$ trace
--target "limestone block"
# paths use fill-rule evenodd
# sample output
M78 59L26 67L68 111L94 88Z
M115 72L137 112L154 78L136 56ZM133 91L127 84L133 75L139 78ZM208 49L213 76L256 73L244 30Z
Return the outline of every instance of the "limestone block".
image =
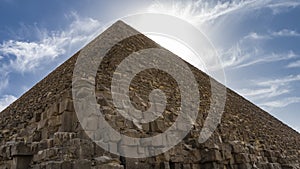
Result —
M2 145L0 148L0 157L2 157L4 159L9 159L11 156L10 146L6 145Z
M66 144L71 140L75 138L76 138L77 134L76 136L76 133L70 132L56 132L55 134L54 132L53 144L56 146L62 146Z
M69 161L63 161L61 165L61 169L72 169L73 167L72 163Z
M35 114L34 112L34 120L35 122L39 122L41 119L41 113L40 112L36 112Z
M90 160L86 160L85 159L81 160L77 160L75 161L73 167L74 165L73 169L91 169L92 163Z
M57 169L61 169L62 163L63 162L52 161L48 161L50 162L46 162L43 164L45 167L45 169L55 169L53 168Z
M47 115L48 117L55 116L59 114L59 104L57 103L53 103L47 110Z
M59 149L57 148L52 148L44 150L47 152L45 152L46 154L46 159L52 159L58 155Z
M232 147L234 153L245 153L245 148L241 145L237 143L233 143L235 142L231 143Z
M42 160L46 158L46 152L43 150L38 151L35 155L34 153L33 159L33 162L37 162L37 163L42 161Z
M123 166L119 164L112 163L110 164L105 164L97 166L93 166L92 169L124 169L124 166Z
M207 150L202 151L204 150L201 151L202 158L201 161L202 163L213 162L218 162L222 161L222 159L220 151L216 150L209 150L205 149Z
M38 130L34 131L32 138L33 143L34 142L37 142L41 141L42 137L42 132L40 131L36 131Z
M39 130L44 128L47 127L48 123L48 119L43 119L45 120L41 120L38 122L38 126L37 129Z
M99 165L103 164L114 163L120 164L120 160L118 158L114 158L106 156L100 156L93 159L94 162L95 160L95 165Z
M92 159L93 155L94 157L95 151L93 150L95 150L93 142L92 142L88 140L81 139L75 138L77 139L73 139L70 141L70 145L72 149L75 149L77 157L80 159Z
M200 169L220 169L225 167L221 164L214 162L209 162L211 163L206 163L199 165L201 166Z
M245 163L237 165L238 169L251 169L252 167L253 166L249 163Z
M202 158L201 153L198 149L194 149L189 151L190 153L190 158L193 163L199 163L201 160L201 156Z
M65 111L64 111L61 116L62 116L61 119L61 125L59 131L64 132L74 132L75 130L75 122L76 124L75 118L76 120L75 115L76 117L75 112Z
M70 99L65 99L59 103L59 114L63 113L64 111L68 111L72 112L76 111L74 109L73 101Z
M105 150L101 147L96 144L96 143L93 143L94 145L95 156L97 157L98 156L103 156L105 152Z
M224 160L229 160L233 158L232 153L232 147L228 144L223 144L221 148L222 150L221 149L222 157Z
M155 168L166 169L170 169L170 167L169 162L162 162L155 164L155 167L151 167L149 164L149 169L151 168Z
M84 130L93 131L97 130L98 128L98 126L99 122L98 117L94 116L95 117L88 117L84 118L82 123L82 127Z
M62 116L60 115L58 116L53 116L48 119L48 125L49 127L60 126L62 123L62 119L61 121Z
M11 155L14 156L22 155L24 156L28 155L32 155L31 149L29 145L27 145L23 142L19 142L15 143L15 144L11 146Z
M182 169L191 169L191 165L189 164L183 164L182 167Z
M201 169L200 166L200 164L191 164L191 169Z
M265 157L275 157L275 153L273 151L269 150L263 150L263 153Z
M238 164L245 163L249 163L250 161L248 154L244 153L238 153L240 154L236 154L234 155L235 159L235 162Z
M48 115L46 111L45 111L41 113L41 120L46 120L48 117Z
M126 158L125 164L126 168L135 169L140 169L145 167L145 169L148 168L149 164L141 162L139 159Z
M28 155L26 156L17 156L13 158L13 160L12 164L11 169L21 169L21 168L23 169L28 168L32 158L32 156L28 156Z
M48 148L48 145L47 140L42 140L42 141L38 143L38 148L39 150L43 150Z
M136 154L138 151L138 150L136 146L128 146L122 145L119 147L119 151L122 152L127 153L131 153L132 151L132 154Z

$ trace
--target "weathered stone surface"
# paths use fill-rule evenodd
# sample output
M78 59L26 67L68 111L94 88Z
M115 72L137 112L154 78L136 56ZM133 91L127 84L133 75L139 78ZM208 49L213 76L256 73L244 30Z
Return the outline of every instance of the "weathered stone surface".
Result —
M92 165L92 162L89 160L78 160L74 162L74 167L72 168L77 169L91 169Z

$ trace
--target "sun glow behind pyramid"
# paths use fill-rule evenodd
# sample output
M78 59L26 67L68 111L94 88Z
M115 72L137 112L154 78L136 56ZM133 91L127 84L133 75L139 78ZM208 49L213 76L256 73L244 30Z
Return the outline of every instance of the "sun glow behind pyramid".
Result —
M165 35L152 33L145 34L145 35L159 44L163 47L169 50L173 53L180 57L184 60L188 62L199 69L205 72L207 72L203 61L193 49L183 42L178 39L177 38Z

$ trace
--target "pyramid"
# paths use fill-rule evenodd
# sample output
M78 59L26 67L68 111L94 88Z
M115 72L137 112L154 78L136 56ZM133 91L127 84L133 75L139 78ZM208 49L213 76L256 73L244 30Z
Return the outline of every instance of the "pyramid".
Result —
M168 73L155 69L148 69L137 74L131 81L128 93L133 106L141 111L145 111L151 107L148 97L153 89L159 89L164 92L167 102L161 116L151 122L139 124L122 116L114 104L112 91L111 87L114 73L120 63L129 55L143 49L156 48L167 51L159 45L121 21L118 21L101 34L88 45L78 52L0 113L0 169L7 169L11 168L18 169L28 168L33 169L75 169L79 168L96 169L185 169L245 169L252 168L275 169L300 169L300 134L226 87L226 102L221 122L208 140L202 144L198 142L199 135L209 111L211 102L211 92L210 77L203 72L185 62L193 74L198 84L199 93L201 98L198 115L191 129L178 144L164 152L147 157L139 158L133 158L114 153L123 150L132 150L136 148L111 137L107 138L110 143L107 149L102 147L94 141L85 129L84 125L94 125L88 121L86 124L81 124L75 110L72 88L73 73L78 57L86 54L97 55L96 48L101 49L101 44L108 44L112 41L131 33L135 34L119 42L106 53L96 73L95 82L95 97L98 106L108 124L118 132L131 137L153 137L166 131L177 120L180 107L181 96L178 84ZM137 151L153 151L146 147ZM151 147L162 144L152 142ZM167 143L173 140L167 139L162 141ZM94 60L85 56L88 61ZM225 87L218 83L217 87ZM178 58L173 53L169 55Z

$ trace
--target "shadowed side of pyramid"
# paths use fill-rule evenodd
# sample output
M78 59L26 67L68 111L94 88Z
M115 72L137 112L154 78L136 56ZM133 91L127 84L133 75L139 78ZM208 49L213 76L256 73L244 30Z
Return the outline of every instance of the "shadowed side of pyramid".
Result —
M134 159L122 157L110 153L95 144L86 134L78 120L74 108L72 94L72 85L73 71L78 57L81 53L82 49L42 80L7 108L0 113L0 168L107 168L120 169L125 168L129 169L140 168L182 168L186 169L203 168L300 168L300 134L237 94L231 90L227 89L226 105L221 123L208 141L202 144L198 143L199 134L210 109L211 95L210 77L201 71L187 63L193 73L198 84L200 99L199 113L196 122L190 132L180 143L170 150L158 156L140 159ZM178 116L181 97L177 82L166 72L156 69L148 69L137 74L130 83L129 96L134 107L142 111L149 109L150 105L148 97L152 90L159 89L165 93L167 101L166 108L161 116L154 121L146 124L142 124L142 130L131 121L123 117L115 106L112 97L111 88L113 75L119 64L128 56L141 50L155 48L164 49L159 45L121 21L118 21L96 38L84 48L85 52L97 55L102 43L109 44L113 46L103 57L102 61L98 68L95 80L95 94L97 102L107 122L118 132L133 137L150 137L166 131L175 121ZM115 139L109 146L117 151L134 148L125 145ZM128 34L134 34L134 36L127 37ZM145 148L143 151L150 151Z

